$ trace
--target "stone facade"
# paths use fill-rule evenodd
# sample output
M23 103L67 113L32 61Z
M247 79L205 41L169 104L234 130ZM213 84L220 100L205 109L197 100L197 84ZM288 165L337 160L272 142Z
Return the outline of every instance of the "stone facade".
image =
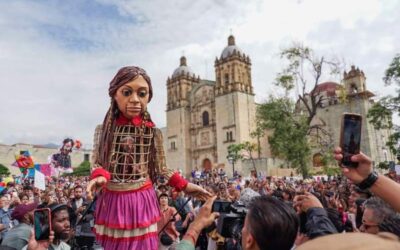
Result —
M15 155L22 151L29 151L33 158L34 163L38 164L49 163L49 157L55 153L59 152L59 148L49 148L38 145L36 145L19 143L11 145L0 144L0 163L9 168L11 174L20 174L20 170L16 167L11 166L15 161ZM72 153L70 154L71 158L72 167L76 167L85 160L89 161L91 156L91 150L82 149L76 150L74 149Z
M390 151L386 145L386 143L392 131L387 129L376 130L368 121L367 115L368 111L375 102L371 98L375 95L366 88L366 78L364 72L352 65L350 72L344 72L343 79L341 84L332 82L320 83L315 90L318 94L323 96L323 100L318 108L316 117L313 119L313 123L321 125L327 131L331 134L334 145L339 145L340 138L342 117L343 113L356 113L362 115L362 126L361 151L372 158L375 163L386 161L394 161L395 157ZM313 166L319 166L319 153L316 149L313 153Z
M254 130L256 107L251 79L251 59L237 47L233 36L229 36L227 45L222 52L220 57L215 60L215 70L216 80L203 80L188 67L186 57L181 57L179 66L167 80L168 101L167 106L167 127L165 132L167 164L170 168L181 169L187 175L193 168L206 169L223 166L230 175L232 171L231 165L227 159L227 149L229 145L241 143L245 141L256 142L249 134ZM261 158L270 156L268 147L262 146ZM237 170L247 172L240 161L234 165ZM266 138L262 138L262 142L267 146Z

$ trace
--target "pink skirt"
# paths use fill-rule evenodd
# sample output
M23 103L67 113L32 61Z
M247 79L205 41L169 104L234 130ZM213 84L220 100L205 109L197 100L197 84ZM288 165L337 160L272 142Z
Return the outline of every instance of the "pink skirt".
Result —
M97 242L106 250L128 250L132 249L143 250L157 250L158 246L157 223L161 215L159 206L155 192L150 182L146 182L143 186L136 190L122 191L115 191L105 190L98 199L96 205L95 233Z

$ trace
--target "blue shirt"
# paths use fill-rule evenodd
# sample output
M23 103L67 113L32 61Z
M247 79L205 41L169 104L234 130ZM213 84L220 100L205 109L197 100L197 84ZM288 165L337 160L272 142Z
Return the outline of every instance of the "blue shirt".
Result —
M1 237L3 238L5 233L10 229L11 223L11 210L5 211L2 207L0 210L0 224L3 224L5 228L1 233Z

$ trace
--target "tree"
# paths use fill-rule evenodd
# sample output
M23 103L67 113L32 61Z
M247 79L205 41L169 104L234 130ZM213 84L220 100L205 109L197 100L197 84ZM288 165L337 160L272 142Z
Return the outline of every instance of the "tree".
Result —
M400 127L393 125L392 117L395 113L400 114L400 89L396 89L397 96L393 96L389 95L382 98L372 106L372 107L369 111L367 116L376 129L394 129L394 133L389 136L387 143L387 145L394 154L398 153L397 150L397 145L400 138ZM400 54L397 54L392 60L389 66L385 71L384 75L383 80L386 86L396 84L400 87Z
M279 98L270 97L267 102L259 106L258 111L258 116L260 124L263 128L272 130L274 132L268 138L271 149L273 155L286 160L291 168L296 168L304 177L308 175L308 163L310 152L310 147L307 141L307 127L306 117L301 115L295 116L295 105L293 101L285 97Z
M228 146L228 156L232 157L232 160L236 162L238 160L242 158L242 155L240 154L243 148L243 145L241 144L232 144Z
M254 159L253 154L253 152L258 151L259 153L259 148L257 144L249 142L250 141L246 141L241 144L244 152L246 153L251 161L253 166L253 168L257 175L257 170Z
M249 142L250 141L245 141L245 142L237 144L232 144L228 146L228 158L229 156L231 161L232 159L233 165L238 159L242 160L246 158L250 159L252 163L253 167L253 168L257 173L257 170L254 159L253 154L255 151L259 151L259 148L257 144Z
M64 175L73 176L89 176L90 174L90 162L88 161L83 161L78 167L74 169L73 173L67 174Z
M9 169L2 164L0 162L0 175L2 175L9 176L10 174L10 173Z
M273 154L286 160L291 168L297 168L304 177L307 176L309 169L310 156L312 148L316 148L323 154L333 149L333 140L330 132L325 129L323 125L314 122L313 120L317 113L318 108L320 108L325 100L318 87L322 76L326 74L335 74L339 73L339 61L332 59L328 59L324 57L319 57L309 48L300 44L295 44L291 47L283 50L280 54L281 58L286 59L287 63L286 67L277 76L274 84L280 87L285 91L284 96L278 97L270 97L269 100L259 106L257 116L261 128L273 130L273 134L268 138ZM292 92L297 92L295 99L291 98Z
M258 124L257 123L256 129L252 132L250 134L251 137L257 139L257 155L259 160L261 157L261 145L260 138L262 138L265 134L265 130Z
M227 155L228 161L232 164L234 169L234 164L240 159L242 159L242 155L241 152L243 148L243 145L241 144L232 144L228 146L228 157ZM234 175L234 170L232 174Z

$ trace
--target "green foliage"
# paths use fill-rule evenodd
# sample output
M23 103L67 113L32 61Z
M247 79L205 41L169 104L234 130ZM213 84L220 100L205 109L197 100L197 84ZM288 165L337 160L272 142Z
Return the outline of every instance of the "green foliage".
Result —
M240 153L243 149L243 145L241 144L232 144L228 146L228 157L232 157L232 160L235 162L240 159L242 159L242 155Z
M327 151L329 152L325 152L322 156L322 157L321 161L323 166L326 167L337 166L337 163L332 153L332 151Z
M394 113L400 114L400 89L397 89L397 96L394 97L389 95L382 98L376 103L373 106L369 111L367 117L376 129L393 129L396 131L388 137L389 139L386 144L395 155L398 152L396 147L400 137L400 128L393 125L392 117ZM383 79L384 83L388 85L395 83L395 84L400 85L400 54L397 54L392 60L389 66L386 70Z
M90 162L88 161L83 161L76 169L75 167L73 173L67 174L64 175L71 176L89 176L90 174Z
M333 59L329 59L317 56L312 49L301 44L292 44L294 45L281 51L280 55L286 62L285 66L275 79L275 85L282 87L285 91L284 97L270 97L268 101L258 107L258 114L259 126L264 129L272 130L273 134L268 138L272 153L277 157L281 158L287 161L290 167L295 168L305 177L309 174L309 167L311 152L313 147L317 148L323 152L328 152L332 143L332 139L330 133L319 124L311 125L312 120L316 115L319 107L324 98L316 89L321 77L326 73L332 74L336 74L340 72L339 63ZM295 90L295 86L298 93L295 101L291 100L289 95L291 91Z
M9 176L10 174L10 173L9 169L2 164L0 162L0 175L4 175Z
M323 169L323 173L327 175L328 176L336 176L341 174L341 169L338 167L334 167L324 166Z
M262 157L261 156L261 147L260 138L262 138L265 134L265 130L261 127L259 123L257 121L256 129L252 132L250 134L251 137L257 139L257 148L258 158Z
M397 54L392 60L392 61L389 66L386 70L383 78L384 82L389 85L390 84L395 83L400 85L400 54Z
M283 87L286 91L289 91L293 89L294 87L294 80L295 80L293 76L286 73L280 73L282 74L278 74L277 78L275 80L275 85Z
M307 136L308 126L306 117L299 115L295 115L295 105L288 97L278 98L271 97L268 101L258 107L258 115L259 123L262 128L271 130L275 133L268 137L271 150L274 156L282 158L288 161L290 167L295 168L304 176L308 176L309 166L310 148L307 141Z
M383 161L385 162L379 162L377 167L380 169L384 170L388 170L390 167L390 166L388 161Z
M376 129L384 129L391 128L393 127L392 118L392 111L387 108L384 101L388 99L386 97L378 102L373 105L369 110L367 117L371 123L375 126Z

